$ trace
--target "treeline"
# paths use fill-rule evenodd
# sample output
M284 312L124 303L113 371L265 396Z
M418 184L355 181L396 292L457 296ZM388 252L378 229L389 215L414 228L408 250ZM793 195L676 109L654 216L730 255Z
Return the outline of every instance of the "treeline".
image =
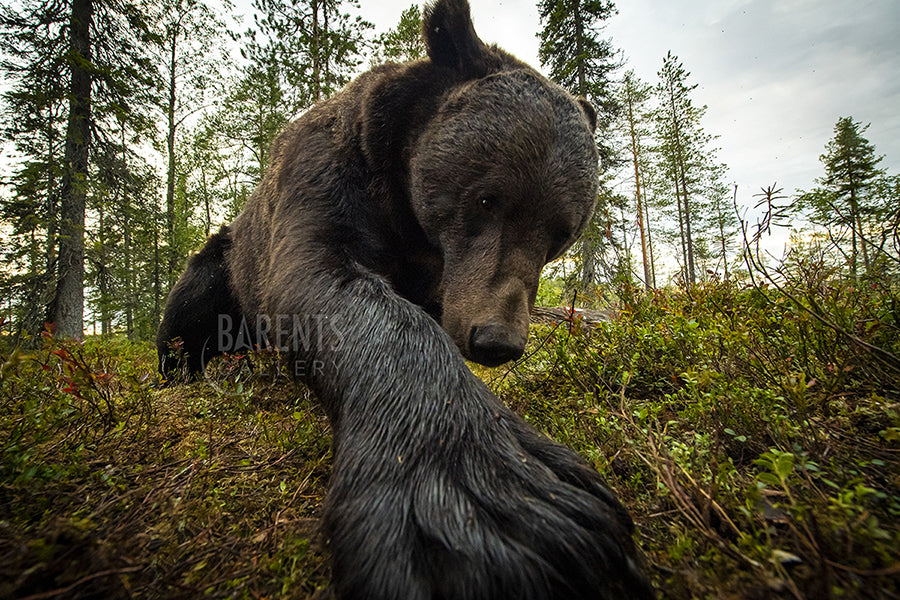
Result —
M2 89L2 138L15 148L0 194L2 333L33 336L51 321L61 335L80 336L86 319L92 332L122 332L135 339L152 338L168 291L189 256L211 232L237 214L265 170L269 145L284 125L369 66L387 60L413 60L424 56L417 5L405 10L395 28L379 34L358 16L359 0L253 0L253 17L243 24L226 18L235 8L228 2L214 6L198 0L28 0L0 7L0 69L9 85ZM588 231L557 269L566 286L589 291L604 279L637 279L651 289L668 283L661 265L676 262L684 286L717 273L730 278L735 267L747 261L725 166L716 160L715 137L702 128L705 108L694 99L696 85L676 55L665 56L655 84L623 71L624 60L604 33L604 24L616 11L607 0L538 0L541 23L539 58L547 74L575 94L587 97L598 110L597 143L606 174L597 211ZM898 181L877 169L878 157L862 135L866 129L850 119L844 124L870 152L859 167L829 166L818 187L774 210L775 220L801 210L820 226L816 244L830 244L854 275L896 260ZM850 142L836 133L834 155Z
M29 0L0 8L1 69L9 87L3 90L3 138L16 147L11 173L4 179L0 210L4 264L0 279L5 330L17 336L39 332L49 320L63 336L81 336L87 306L89 327L103 333L122 330L131 338L147 339L153 336L168 291L190 255L207 235L239 212L265 168L270 144L282 127L319 99L342 87L376 49L383 55L407 60L418 46L406 43L405 28L377 39L370 36L372 25L348 13L359 8L356 0L311 0L293 3L254 0L252 22L229 22L224 15L235 12L231 2L208 4L200 0L63 0ZM410 8L401 24L420 18L418 8Z
M854 279L864 275L872 279L897 274L900 258L900 177L878 168L882 158L864 134L868 127L847 116L839 119L820 159L824 170L812 190L785 195L783 190L772 187L760 188L751 200L754 206L744 206L736 187L726 182L727 166L716 161L716 137L706 133L701 124L707 106L695 106L690 96L697 84L689 84L689 75L671 53L664 60L656 85L642 82L630 71L625 74L619 94L623 114L619 120L627 165L621 181L626 192L614 198L613 204L622 210L622 229L617 240L610 235L620 267L610 276L640 280L649 290L667 282L658 278L660 260L676 263L675 281L684 288L707 279L752 278L753 271L771 261L815 259ZM760 242L777 227L787 228L791 235L789 256L761 258Z
M767 255L764 237L780 226L793 232L787 262L812 261L840 277L880 279L897 275L900 264L900 176L878 168L882 159L864 135L868 127L850 117L840 118L821 158L824 173L812 190L785 195L781 189L763 188L750 199L738 199L738 190L728 179L726 165L718 160L717 136L703 128L707 106L697 101L697 85L679 58L670 51L663 59L655 81L644 81L625 68L627 62L603 35L603 23L616 13L612 1L542 0L538 5L542 23L539 57L548 74L575 94L587 97L600 112L597 142L605 174L597 210L588 230L564 262L560 260L549 273L554 285L540 296L546 302L568 302L577 297L588 303L605 295L596 286L602 281L637 282L650 290L673 283L686 289L703 280L738 278L754 284L761 268L781 259Z

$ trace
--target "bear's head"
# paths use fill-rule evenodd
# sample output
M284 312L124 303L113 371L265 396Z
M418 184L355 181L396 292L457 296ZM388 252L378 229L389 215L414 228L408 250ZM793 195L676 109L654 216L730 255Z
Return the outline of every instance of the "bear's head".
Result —
M598 157L593 137L596 116L592 108L520 62L491 72L491 65L504 63L497 59L498 49L486 47L474 34L465 0L444 0L426 10L424 25L429 57L434 64L457 71L461 80L448 94L418 140L410 162L410 187L413 212L431 242L440 249L444 264L441 282L443 328L449 333L465 357L491 367L522 356L527 338L530 309L534 302L543 265L561 255L572 244L590 219L597 198Z

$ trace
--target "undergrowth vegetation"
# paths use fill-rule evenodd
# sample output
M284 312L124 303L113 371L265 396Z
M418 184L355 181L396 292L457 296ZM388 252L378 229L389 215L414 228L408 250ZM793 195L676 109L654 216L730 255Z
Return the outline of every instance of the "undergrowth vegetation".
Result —
M900 311L899 291L882 282L847 283L810 275L784 289L719 282L650 294L626 285L618 286L615 316L592 327L581 321L534 325L526 357L511 367L475 370L506 402L538 428L584 455L606 478L632 512L651 575L662 598L896 598L900 593ZM204 382L156 390L155 357L151 347L116 339L62 342L47 334L36 350L0 350L0 598L328 598L328 566L316 525L330 470L330 440L326 417L306 389L290 381L270 356L254 356L252 372L236 357L218 363Z
M646 294L626 285L619 289L619 316L591 328L578 321L541 328L527 357L507 372L483 374L498 394L539 428L588 457L618 491L633 512L661 594L668 598L767 597L804 598L896 598L900 593L900 439L900 310L896 291L875 283L845 287L809 278L804 288L778 290L760 286L741 289L730 283L712 283L684 290Z
M328 570L316 539L317 516L328 475L330 437L326 418L307 390L278 375L277 367L256 370L251 380L236 358L215 365L215 379L157 390L155 352L150 345L116 341L61 342L48 336L39 351L2 353L0 377L0 598L83 598L308 597L327 585Z

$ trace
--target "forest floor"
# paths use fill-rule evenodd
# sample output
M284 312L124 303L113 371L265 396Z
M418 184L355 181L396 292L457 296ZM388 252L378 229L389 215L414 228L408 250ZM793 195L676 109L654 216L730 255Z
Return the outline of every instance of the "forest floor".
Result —
M650 575L662 598L899 598L900 590L900 374L885 356L898 355L900 310L868 296L834 298L834 311L851 302L852 339L823 324L778 294L711 284L691 292L619 293L618 308L607 321L590 324L578 320L534 325L527 355L514 366L474 370L513 409L550 436L578 451L601 472L633 514ZM0 350L0 598L330 598L328 557L317 530L330 470L330 433L325 415L307 389L280 375L275 362L260 355L252 374L240 360L222 361L204 382L155 389L155 354L151 346L117 339L61 342L48 336L32 350ZM888 353L874 358L869 345Z

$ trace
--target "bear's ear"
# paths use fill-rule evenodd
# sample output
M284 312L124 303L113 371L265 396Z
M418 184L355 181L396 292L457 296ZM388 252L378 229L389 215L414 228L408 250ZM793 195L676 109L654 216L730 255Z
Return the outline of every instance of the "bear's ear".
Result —
M592 132L596 131L597 121L597 116L596 111L589 101L583 97L580 96L576 99L583 112Z
M456 70L465 75L477 75L481 71L486 48L475 32L471 19L468 0L437 0L424 8L423 31L426 43L428 56L434 64Z

